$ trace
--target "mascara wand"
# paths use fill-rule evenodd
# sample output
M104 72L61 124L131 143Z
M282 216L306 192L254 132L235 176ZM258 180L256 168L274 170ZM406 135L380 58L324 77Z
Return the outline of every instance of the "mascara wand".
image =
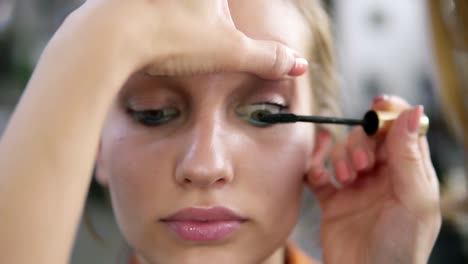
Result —
M364 116L363 119L354 119L333 117L313 116L305 116L288 113L272 114L266 114L259 116L260 121L273 124L278 123L310 122L315 123L335 124L352 125L358 125L362 126L366 134L370 136L387 131L391 124L398 116L400 112L390 112L369 110ZM429 126L429 120L427 116L423 115L420 120L420 124L419 135L422 136L426 134Z

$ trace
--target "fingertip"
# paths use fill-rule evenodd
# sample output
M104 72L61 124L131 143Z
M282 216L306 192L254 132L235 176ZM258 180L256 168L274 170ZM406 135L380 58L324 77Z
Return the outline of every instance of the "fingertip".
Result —
M402 141L403 140L405 140L410 133L408 133L409 130L410 118L412 111L412 109L407 109L403 111L402 111L396 119L392 124L388 132L387 138L388 137L390 141L394 142L396 144Z
M348 166L349 178L346 182L343 183L345 184L349 184L353 183L356 179L357 178L357 174L358 174L356 170L355 170L350 162L347 163Z
M411 110L410 116L408 117L407 124L409 133L411 133L413 134L418 132L419 131L420 123L420 119L423 114L424 110L422 105L419 105L417 106Z
M419 118L422 113L420 107L410 108L402 111L390 129L389 136L395 140L400 140L410 138L415 134L417 134L417 130L419 129Z
M274 80L281 79L290 76L297 76L302 74L307 68L307 61L301 58L296 51L278 42L266 40L256 40L245 37L244 44L245 48L242 49L245 54L244 59L241 59L241 66L242 70L253 73L265 79Z
M308 181L312 183L316 181L320 176L320 175L322 172L322 170L320 169L313 169L308 173L307 177Z
M374 98L371 108L374 109L379 109L385 107L386 104L389 99L389 96L385 94L378 96Z
M337 162L334 167L335 170L336 178L340 183L346 183L352 179L352 177L350 169L346 161L345 160L341 160Z
M319 176L319 177L316 181L314 185L315 187L316 188L324 186L329 182L329 175L328 171L324 170Z
M308 176L308 181L311 187L313 188L317 188L321 187L325 185L329 182L329 174L327 170L325 169L314 169Z
M308 62L305 58L297 57L296 59L295 57L295 62L292 69L289 71L288 75L291 76L296 77L304 74L308 69Z
M365 151L361 148L357 148L352 152L351 157L352 163L354 167L354 169L358 172L365 170L369 167L370 160L366 151Z
M371 106L371 109L375 110L386 111L401 111L410 107L410 105L407 101L400 97L399 96L391 95L384 94L375 98Z

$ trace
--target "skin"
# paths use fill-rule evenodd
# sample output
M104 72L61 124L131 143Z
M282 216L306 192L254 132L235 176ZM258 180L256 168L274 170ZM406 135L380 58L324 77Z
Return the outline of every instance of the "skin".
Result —
M367 138L358 127L347 138L333 145L328 131L314 131L310 125L288 125L257 128L235 115L236 106L267 100L286 100L292 112L307 113L311 106L307 76L290 79L305 72L307 67L288 46L306 54L303 45L308 41L300 38L304 23L285 1L230 2L232 17L226 1L202 0L195 6L190 1L94 0L87 2L70 16L47 46L22 98L0 141L0 171L9 173L0 176L0 209L2 216L0 247L5 250L0 257L2 263L64 263L68 260L98 148L98 179L109 186L120 227L137 254L141 263L159 263L159 258L169 257L180 262L221 261L282 263L282 246L296 220L303 181L314 191L322 211L321 240L325 263L426 263L440 226L437 180L430 161L426 139L417 136L418 120L422 113L422 107L412 108L400 98L387 96L377 99L370 108L403 111L387 133L375 138ZM214 204L229 206L252 219L239 232L222 243L202 246L180 242L155 224L156 220L186 206L210 206ZM182 116L159 127L147 128L126 116L123 106L142 107L160 107L169 104L180 108ZM330 153L337 180L345 187L337 189L330 183L331 173L324 168L324 161ZM286 15L290 23L283 29L277 19ZM168 75L172 77L145 77L144 72ZM261 29L246 19L257 19ZM251 74L274 81L263 81ZM128 18L123 25L120 20L121 16Z
M312 169L308 179L322 210L321 239L324 249L324 263L342 263L346 261L353 263L427 263L429 255L440 228L441 222L438 181L431 162L426 138L418 136L419 120L423 112L422 106L411 108L409 104L399 97L385 95L375 99L370 108L377 110L401 112L400 116L395 120L387 133L373 138L366 137L361 127L353 129L347 138L335 145L330 154L337 180L345 187L337 190L330 182L331 172L320 165ZM335 250L336 248L348 248L344 251Z
M3 253L0 257L1 263L66 263L71 253L74 237L81 215L97 153L100 135L106 115L118 92L132 73L143 68L170 74L210 73L216 71L249 72L268 79L280 79L286 76L302 75L307 68L305 61L297 58L284 44L271 41L257 41L249 38L236 29L226 12L227 1L200 0L196 6L191 5L192 1L157 2L128 0L121 1L91 0L69 15L46 47L19 103L0 140L0 171L9 173L2 173L0 179L0 208L3 218L0 227L0 245ZM191 25L190 35L186 29L186 25ZM187 19L172 19L169 15ZM220 35L224 36L223 41L218 40ZM121 17L127 17L123 24Z
M222 261L236 263L260 263L282 246L297 220L307 163L306 157L311 155L313 133L306 125L257 127L238 116L235 111L238 106L268 101L285 101L292 110L306 108L299 103L298 97L307 93L307 87L298 87L296 82L266 83L246 74L217 74L205 76L178 78L169 84L159 78L137 77L129 82L124 98L111 111L104 127L98 174L101 181L108 182L117 219L129 243L135 247L142 263L205 263ZM211 207L215 206L228 207L249 220L234 236L221 243L213 243L209 246L181 241L172 235L159 220L187 207ZM130 102L134 109L154 109L171 106L184 110L180 117L157 127L145 127L125 113L124 106ZM265 263L283 263L275 259ZM282 161L271 162L278 159L279 154ZM250 154L244 153L247 147Z
M294 80L266 81L245 73L226 74L221 73L189 77L152 77L140 71L129 80L115 102L104 125L97 174L100 181L109 187L116 216L126 238L136 251L140 263L283 263L282 248L297 220L299 211L304 179L309 169L309 158L312 154L314 135L313 126L306 124L283 126L256 127L236 114L236 109L243 105L267 102L278 103L289 106L288 111L307 114L311 108L311 93L307 74ZM291 1L232 1L230 5L232 17L237 28L253 39L269 39L281 42L305 55L310 37L305 22ZM207 245L181 241L159 220L187 207L207 208L216 206L228 207L249 220L235 235L225 240ZM157 127L146 127L130 116L125 110L129 106L135 110L158 109L170 106L181 110L181 116ZM275 18L285 13L289 19L280 22ZM265 15L256 16L260 11Z

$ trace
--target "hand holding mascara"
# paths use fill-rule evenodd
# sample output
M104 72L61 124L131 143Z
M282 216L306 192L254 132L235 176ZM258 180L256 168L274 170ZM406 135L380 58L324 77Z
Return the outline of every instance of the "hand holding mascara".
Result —
M372 136L377 134L384 133L389 129L390 125L398 116L400 112L377 111L369 110L362 119L356 119L332 117L314 116L309 116L297 115L289 113L273 114L268 114L260 116L259 119L263 122L275 124L276 123L310 122L315 123L337 124L348 125L361 125L368 136ZM427 116L423 115L420 120L420 124L419 135L422 136L426 134L429 126L429 120Z

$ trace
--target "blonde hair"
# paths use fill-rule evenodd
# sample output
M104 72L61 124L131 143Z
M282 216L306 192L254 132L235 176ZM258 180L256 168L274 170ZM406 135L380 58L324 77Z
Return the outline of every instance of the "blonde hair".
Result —
M311 58L309 58L310 66L309 72L310 76L312 92L312 98L313 106L312 111L314 114L331 116L341 116L340 99L340 93L338 87L334 51L333 39L330 18L323 6L320 0L294 0L295 4L306 20L309 25L312 39L310 49ZM333 126L323 126L332 133L335 139L343 134L342 127Z

